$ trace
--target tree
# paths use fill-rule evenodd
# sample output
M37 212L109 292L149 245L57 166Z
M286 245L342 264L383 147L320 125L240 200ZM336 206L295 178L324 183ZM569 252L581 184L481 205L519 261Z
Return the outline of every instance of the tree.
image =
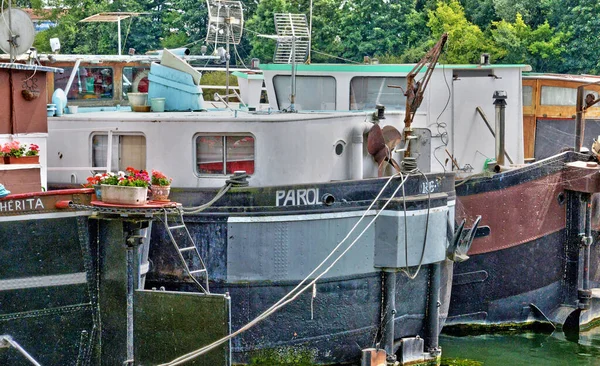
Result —
M560 2L553 2L550 15L550 24L555 26L568 37L565 46L566 49L564 62L558 72L583 73L597 74L600 73L600 39L598 35L600 32L600 19L598 15L600 12L600 3L595 0L567 0Z
M443 33L448 33L448 39L445 50L441 57L445 62L458 64L465 63L478 63L481 53L487 53L491 55L492 59L496 59L503 54L497 49L492 41L486 37L479 27L467 21L463 9L458 0L451 0L447 2L438 2L437 7L435 11L428 11L429 19L427 25L431 30L433 39L438 40Z
M565 36L562 32L558 32L551 28L547 22L539 26L534 30L528 25L524 21L518 12L514 24L504 20L497 22L493 22L492 36L499 50L498 61L506 63L520 64L530 64L535 72L545 72L554 71L559 68L563 61L562 56L565 50L563 46Z
M496 21L500 19L496 13L494 5L494 0L461 0L461 4L465 12L465 15L468 20L482 29L486 29L490 26L491 22Z

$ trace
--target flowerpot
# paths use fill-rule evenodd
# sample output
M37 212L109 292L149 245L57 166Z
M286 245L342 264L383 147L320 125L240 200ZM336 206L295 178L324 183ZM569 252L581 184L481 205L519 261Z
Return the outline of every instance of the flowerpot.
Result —
M168 197L170 193L170 186L151 185L151 200L156 201L168 201Z
M5 155L4 159L4 163L7 164L39 164L39 156L32 156L12 157L6 157Z
M94 191L95 189L95 194L97 198L97 200L102 201L102 192L101 185L99 184L95 184L94 186L93 184Z
M108 203L128 205L145 205L147 198L147 187L135 187L111 185L101 185L101 193L102 201Z

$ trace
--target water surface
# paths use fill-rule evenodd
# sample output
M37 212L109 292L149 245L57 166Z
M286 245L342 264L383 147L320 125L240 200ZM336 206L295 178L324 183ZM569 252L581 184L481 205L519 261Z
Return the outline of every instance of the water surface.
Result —
M600 365L600 326L591 330L581 333L578 341L569 341L561 331L556 331L551 334L527 333L513 334L500 334L458 337L446 335L440 336L440 343L443 351L442 358L453 358L468 359L481 362L485 366L492 366L523 365L534 366L541 365L545 366L584 365Z

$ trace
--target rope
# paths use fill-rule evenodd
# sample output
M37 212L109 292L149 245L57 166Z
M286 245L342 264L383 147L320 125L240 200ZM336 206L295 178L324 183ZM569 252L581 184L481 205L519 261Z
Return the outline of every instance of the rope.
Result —
M414 280L417 276L422 266L423 261L426 248L428 229L430 213L431 199L430 191L431 190L427 189L428 195L428 204L426 220L425 227L425 232L421 255L417 269L414 274L411 274L409 269L408 262L408 231L407 218L406 199L404 187L402 188L403 200L404 211L405 235L405 267L402 271L407 275L409 279ZM426 183L426 187L428 187L428 180L425 174L419 170L415 171L419 173L424 177Z
M308 284L300 289L305 282L326 263L348 238L357 227L378 200L393 178L397 177L398 173L389 178L376 197L361 217L342 241L340 241L324 260L307 276L291 291L260 315L235 332L225 337L195 351L189 353L159 366L172 366L179 365L195 358L217 347L252 327L269 316L282 307L293 301L301 294L310 288L338 262L354 245L385 209L400 189L404 187L404 184L408 178L401 175L401 182L395 190L392 195L369 223L347 248L322 272Z
M182 207L183 214L189 215L190 214L195 214L203 211L211 206L230 190L230 188L235 187L245 187L249 185L247 178L250 176L245 172L243 173L236 173L226 180L225 186L222 187L215 196L215 197L208 202L202 205L194 207Z

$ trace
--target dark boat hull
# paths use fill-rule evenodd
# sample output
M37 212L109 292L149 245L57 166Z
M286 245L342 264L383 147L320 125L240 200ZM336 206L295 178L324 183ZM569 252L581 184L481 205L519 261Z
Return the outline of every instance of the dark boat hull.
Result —
M329 252L347 233L382 187L385 179L359 182L343 182L314 185L321 197L328 194L335 196L335 204L282 207L273 203L277 190L289 191L303 187L285 187L260 189L244 188L232 191L207 211L186 217L187 226L207 264L211 280L211 292L230 293L232 302L232 330L237 330L260 314L294 288ZM362 349L376 346L381 340L383 288L383 275L374 265L373 231L366 231L367 240L360 240L344 259L333 268L330 274L317 282L315 291L309 290L256 326L232 340L233 363L247 363L254 357L294 357L299 352L313 363L326 364L358 361ZM431 340L427 328L428 306L431 296L430 278L432 265L442 265L442 276L440 289L440 330L447 313L453 267L442 260L422 267L416 279L412 280L400 273L397 277L395 339L418 336ZM189 290L193 287L183 274L175 249L166 237L165 228L154 223L149 257L154 265L147 277L147 286ZM409 203L408 211L416 212L427 211L429 196L420 190L423 182L416 179L406 186L406 195L421 197ZM212 193L173 190L172 199L192 206L207 201ZM441 201L430 201L431 207L446 207L454 195L448 177L439 180L438 191L451 196ZM388 198L395 186L387 191ZM410 269L413 273L417 267L411 265ZM350 240L357 236L364 224Z
M580 179L588 178L574 177L564 164L579 160L586 160L585 156L572 153L566 153L521 169L499 174L491 178L475 179L457 187L457 218L471 220L477 215L483 215L481 225L489 226L490 235L474 239L467 262L455 263L452 296L447 325L497 326L520 324L524 325L535 321L550 322L562 327L567 316L579 307L577 291L581 286L580 272L583 255L580 249L581 240L576 236L582 231L580 227L581 215L576 213L581 207ZM600 279L600 270L593 254L598 251L593 244L590 269L590 286L596 288ZM600 309L593 307L583 312L579 323L583 326L600 316Z
M66 192L61 193L30 195L15 195L0 202L0 256L2 264L0 268L0 335L8 335L42 365L61 365L90 364L94 340L97 336L97 313L95 303L92 253L89 244L87 216L91 213L55 209L55 203L62 200L80 202L89 202L90 194ZM0 365L30 365L23 355L13 347L0 350Z

